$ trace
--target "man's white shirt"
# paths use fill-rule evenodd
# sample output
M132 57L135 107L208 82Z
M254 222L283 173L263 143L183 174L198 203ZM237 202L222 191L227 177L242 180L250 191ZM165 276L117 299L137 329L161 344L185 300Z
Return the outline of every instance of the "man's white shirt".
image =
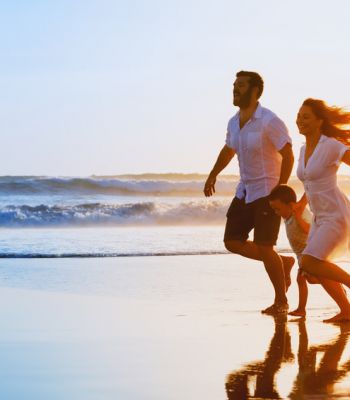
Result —
M236 190L236 196L241 199L245 197L246 204L258 199L269 195L271 191L278 183L280 177L282 157L279 152L287 143L293 143L284 122L276 116L273 112L263 107L259 103L255 112L249 121L240 129L239 119L240 115L239 112L231 118L228 124L226 139L226 145L234 150L238 158L240 173L240 181Z

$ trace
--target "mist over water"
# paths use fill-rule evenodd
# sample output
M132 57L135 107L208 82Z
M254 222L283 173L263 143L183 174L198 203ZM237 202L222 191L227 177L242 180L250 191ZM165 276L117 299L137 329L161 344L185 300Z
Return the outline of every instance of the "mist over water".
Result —
M75 177L34 177L32 176L0 177L0 196L31 196L58 195L65 196L90 195L133 196L145 196L149 195L156 196L203 196L203 187L207 176L199 174L142 174L140 175L123 175L107 177L102 177L94 176L85 178ZM239 181L239 177L235 175L223 175L218 178L216 185L216 193L222 196L232 196ZM342 176L341 181L344 188L350 192L350 179ZM300 182L295 179L290 182L298 191L302 190Z
M162 195L169 196L185 196L202 195L202 190L204 182L206 178L201 175L197 175L195 180L193 175L184 175L182 180L180 179L181 175L176 175L173 180L169 180L169 174L155 176L147 175L141 179L131 176L127 178L123 176L119 177L99 177L77 178L51 177L0 177L0 191L1 195L21 195L66 194L105 195L136 196L151 195L158 196ZM233 188L238 183L237 176L232 179L224 179L218 183L218 191L224 195L232 194Z

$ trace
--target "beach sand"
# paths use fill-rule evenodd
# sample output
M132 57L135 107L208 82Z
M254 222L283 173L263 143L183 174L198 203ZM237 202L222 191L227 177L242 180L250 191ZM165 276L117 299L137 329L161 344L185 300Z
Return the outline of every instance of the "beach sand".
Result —
M261 314L260 310L272 303L272 289L262 265L233 255L209 256L139 257L92 259L9 259L0 261L0 355L0 394L3 399L97 399L146 400L243 399L252 396L263 398L303 398L304 394L317 395L335 394L340 398L350 398L350 347L347 343L350 327L322 323L323 319L335 313L337 308L317 284L310 287L307 321L293 321L292 317L275 319ZM293 285L288 292L291 308L297 304L296 268L293 269Z

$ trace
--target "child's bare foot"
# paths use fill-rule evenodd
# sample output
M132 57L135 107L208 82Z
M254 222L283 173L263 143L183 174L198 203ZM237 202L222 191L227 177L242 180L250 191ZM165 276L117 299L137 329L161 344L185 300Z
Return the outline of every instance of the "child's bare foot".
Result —
M306 311L301 309L298 309L298 308L288 313L289 315L296 316L305 317L306 315Z
M294 257L287 256L283 256L282 258L285 280L286 292L291 284L291 272L292 268L294 265L295 261Z
M341 311L340 313L328 319L323 320L323 322L328 323L339 323L350 322L350 312L345 312Z

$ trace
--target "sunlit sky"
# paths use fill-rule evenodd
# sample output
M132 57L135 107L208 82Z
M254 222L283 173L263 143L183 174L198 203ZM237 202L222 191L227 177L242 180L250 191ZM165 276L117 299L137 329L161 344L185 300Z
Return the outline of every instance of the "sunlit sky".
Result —
M286 122L294 141L294 149L297 154L302 142L294 122L298 108L305 97L318 97L336 105L350 106L350 1L295 0L291 1L272 0L228 1L191 0L59 1L27 1L2 2L0 7L1 69L0 123L1 127L1 175L77 175L155 172L208 172L224 142L228 119L236 112L232 104L232 84L236 72L242 69L259 71L265 80L265 91L260 102L275 112ZM225 172L238 173L237 162L233 161Z

